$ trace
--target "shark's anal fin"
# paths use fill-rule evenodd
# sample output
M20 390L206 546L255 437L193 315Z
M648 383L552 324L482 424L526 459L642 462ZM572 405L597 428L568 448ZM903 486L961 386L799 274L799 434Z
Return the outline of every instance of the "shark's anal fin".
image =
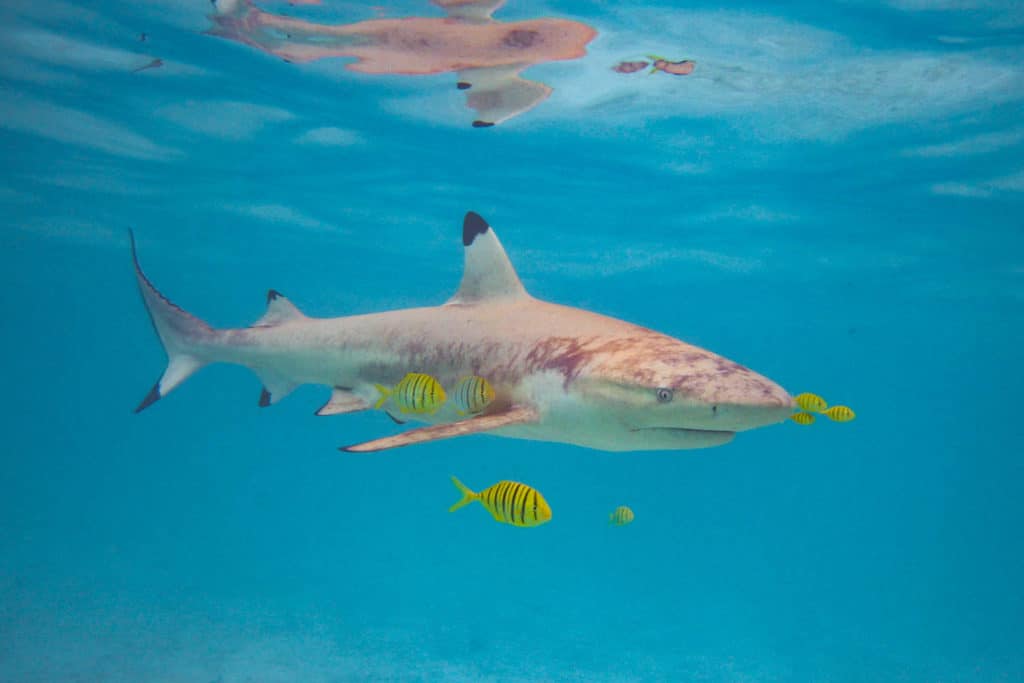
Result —
M451 423L434 425L415 429L396 435L341 448L344 452L367 452L383 450L477 433L483 433L507 426L535 422L539 419L537 410L531 406L512 406L506 410Z
M319 416L324 416L350 413L371 409L370 404L358 396L350 389L343 387L334 387L330 398L315 414Z
M286 377L270 370L253 368L256 373L263 383L263 386L258 404L262 408L276 403L294 390L299 384Z
M463 242L465 249L464 272L459 289L447 303L451 305L472 304L488 301L507 299L527 298L528 295L494 231L480 215L470 211L465 215L463 229Z

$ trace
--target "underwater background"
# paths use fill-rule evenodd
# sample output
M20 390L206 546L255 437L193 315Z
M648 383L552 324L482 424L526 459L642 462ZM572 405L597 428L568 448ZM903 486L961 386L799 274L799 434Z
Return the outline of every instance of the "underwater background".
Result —
M213 35L217 18L261 11L327 25L447 14L428 2L220 5L182 0L77 3L7 0L0 8L0 287L3 295L0 481L0 681L318 682L395 680L1024 681L1024 565L1020 396L1024 293L1024 11L1018 2L885 0L729 4L511 0L493 13L495 23L558 18L588 26L593 34L553 59L534 61L520 76L551 87L550 95L495 122L471 105L451 69L415 75L353 71L353 57L312 53L286 62L278 52L328 44L327 29L307 27L303 45L286 29ZM132 414L166 360L139 297L129 257L128 230L133 228L147 275L171 300L217 327L244 326L262 316L267 288L279 289L309 315L336 316L442 303L456 289L462 269L461 220L467 209L481 213L499 234L528 291L540 298L623 318L720 353L798 392L811 390L857 411L854 422L785 423L740 434L731 444L703 451L609 453L558 444L475 436L371 454L341 454L339 447L401 430L379 412L314 418L329 391L308 385L269 409L257 408L260 381L240 366L211 365L144 413ZM526 530L496 523L476 505L451 515L453 473L477 491L504 478L526 482L542 491L555 513L550 524ZM690 74L614 68L652 55L695 64ZM629 527L606 524L618 504L636 512ZM488 19L450 17L469 31Z

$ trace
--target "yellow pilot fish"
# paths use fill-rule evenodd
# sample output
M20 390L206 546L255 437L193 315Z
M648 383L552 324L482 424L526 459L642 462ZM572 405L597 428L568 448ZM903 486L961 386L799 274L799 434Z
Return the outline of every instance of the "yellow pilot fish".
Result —
M495 398L495 391L487 379L475 375L465 377L459 381L452 394L452 399L459 415L474 414L482 412Z
M550 507L538 491L524 484L510 481L502 481L477 493L472 491L452 475L453 484L463 493L463 498L448 509L452 512L474 501L479 501L492 515L496 521L522 527L538 526L550 521L552 515Z
M627 525L634 521L634 513L628 506L618 506L609 516L609 524L619 526Z
M445 403L446 399L445 391L438 380L427 374L410 372L392 389L376 384L381 396L375 406L376 410L381 408L390 397L401 413L428 414L433 414Z
M808 425L812 424L815 420L815 416L809 413L805 412L799 412L789 416L791 420L801 425Z
M834 421L841 422L847 422L853 420L855 417L855 413L849 407L838 405L823 411L824 414Z
M794 397L795 402L802 410L815 413L822 413L828 407L826 401L821 397L813 393L805 392Z

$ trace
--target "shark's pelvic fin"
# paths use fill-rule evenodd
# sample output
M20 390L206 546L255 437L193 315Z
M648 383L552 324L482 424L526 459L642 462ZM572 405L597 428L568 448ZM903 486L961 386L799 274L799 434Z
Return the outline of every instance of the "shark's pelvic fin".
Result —
M315 414L319 416L324 416L349 413L367 410L372 406L349 389L341 387L334 387L330 398Z
M449 18L474 23L483 23L491 20L491 14L504 4L506 0L476 0L469 2L436 3L439 4L447 4L445 10L448 14Z
M538 411L531 406L514 406L504 411L472 418L451 423L434 425L415 429L396 435L341 448L340 450L348 452L366 452L377 451L471 434L488 432L506 426L535 422L538 418Z
M307 318L302 312L284 296L272 288L267 294L267 309L264 315L251 326L254 327L270 327L294 320L301 320Z
M148 313L168 357L168 364L162 376L134 411L138 413L164 396L208 362L204 357L203 347L215 337L216 333L209 325L183 310L161 294L144 275L138 260L134 235L129 231L132 258L138 286Z
M472 211L465 214L463 230L463 242L465 249L464 273L459 289L447 304L471 304L489 300L525 298L529 297L495 233L481 216Z

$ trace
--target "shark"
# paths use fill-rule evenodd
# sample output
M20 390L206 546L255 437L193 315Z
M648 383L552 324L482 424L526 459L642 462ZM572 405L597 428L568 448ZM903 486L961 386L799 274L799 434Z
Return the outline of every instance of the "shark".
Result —
M795 401L781 386L734 361L648 328L586 310L543 301L528 294L492 227L477 213L469 211L463 221L464 270L458 290L442 305L330 318L310 317L275 289L268 292L266 313L248 328L216 329L171 302L156 289L141 269L133 234L130 245L136 278L147 311L168 358L166 370L135 410L139 412L155 404L200 368L213 363L233 363L251 368L263 383L258 406L274 405L301 384L327 385L332 393L315 415L328 416L380 409L401 425L411 418L423 423L395 434L341 447L347 452L371 452L475 434L570 444L605 451L681 450L718 446L730 442L737 433L782 422L794 411ZM382 387L393 387L409 372L427 373L449 388L468 375L486 378L494 390L494 398L481 413L465 416L448 404L432 414L397 414L393 406L377 407Z

